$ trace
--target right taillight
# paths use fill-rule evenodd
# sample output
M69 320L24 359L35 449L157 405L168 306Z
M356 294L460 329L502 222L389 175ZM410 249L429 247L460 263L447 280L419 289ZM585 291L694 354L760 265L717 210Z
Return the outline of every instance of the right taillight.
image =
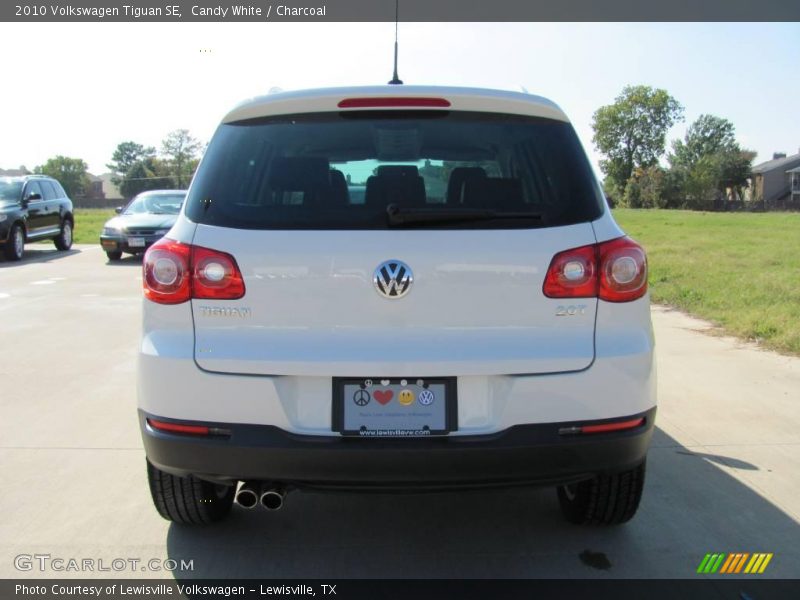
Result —
M234 258L228 254L200 247L194 247L192 253L193 276L192 297L207 299L237 299L243 297L245 291L243 278Z
M544 295L551 298L597 297L610 302L627 302L641 297L647 292L647 264L645 252L641 246L629 238L623 237L603 243L576 248L556 254L552 260L544 281L543 290Z
M647 292L647 264L645 252L641 246L629 238L623 237L603 243L598 245L600 265L599 272L599 298L611 302L627 302L641 297Z
M162 238L147 250L143 262L143 284L145 297L154 302L162 304L178 304L194 298L205 299L222 299L231 300L243 297L245 292L244 280L235 259L229 254L206 248L186 244L167 238Z

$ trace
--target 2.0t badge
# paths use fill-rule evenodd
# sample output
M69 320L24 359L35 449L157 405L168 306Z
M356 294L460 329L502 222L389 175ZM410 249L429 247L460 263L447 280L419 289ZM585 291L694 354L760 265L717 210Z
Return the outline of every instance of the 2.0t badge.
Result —
M376 268L373 278L373 282L378 293L384 297L391 299L396 299L405 296L409 291L413 282L413 274L409 266L401 261L393 259L383 262Z

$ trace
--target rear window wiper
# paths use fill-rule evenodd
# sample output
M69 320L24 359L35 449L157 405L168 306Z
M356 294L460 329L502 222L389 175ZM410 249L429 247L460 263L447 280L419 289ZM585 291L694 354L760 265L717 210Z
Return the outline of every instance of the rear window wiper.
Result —
M389 225L396 226L431 223L451 223L498 220L533 220L538 221L542 220L542 215L534 212L509 212L490 209L456 208L402 208L395 204L389 204L386 209Z

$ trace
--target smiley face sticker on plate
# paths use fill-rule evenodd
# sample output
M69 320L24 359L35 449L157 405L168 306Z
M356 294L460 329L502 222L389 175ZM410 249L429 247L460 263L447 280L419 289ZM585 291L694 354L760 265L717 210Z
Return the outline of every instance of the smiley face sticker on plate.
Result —
M414 392L408 389L403 389L405 390L400 391L398 397L398 401L401 405L406 406L412 405L415 399Z

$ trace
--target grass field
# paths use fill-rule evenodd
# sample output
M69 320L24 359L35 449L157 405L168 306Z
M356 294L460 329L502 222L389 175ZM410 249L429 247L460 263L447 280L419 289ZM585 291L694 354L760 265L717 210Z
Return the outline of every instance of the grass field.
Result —
M99 244L99 237L105 222L116 214L113 209L75 209L75 220L74 243L95 243Z
M651 295L654 301L676 307L720 325L730 333L745 339L753 340L773 349L800 355L800 213L709 213L684 211L616 209L614 216L627 233L645 246L649 259Z
M651 294L654 301L676 307L718 324L734 335L759 342L773 349L800 355L800 213L709 213L682 211L617 209L613 214L628 234L645 245L649 256ZM76 213L75 243L98 243L103 223L115 214L111 209L78 209Z

